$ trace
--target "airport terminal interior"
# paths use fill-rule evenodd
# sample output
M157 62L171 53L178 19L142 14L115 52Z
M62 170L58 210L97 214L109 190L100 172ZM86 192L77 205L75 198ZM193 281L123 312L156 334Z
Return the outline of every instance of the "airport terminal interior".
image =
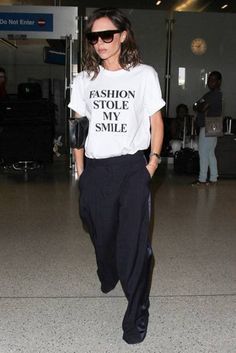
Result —
M68 120L73 114L68 108L73 80L81 69L84 23L95 7L110 6L110 1L6 1L0 3L0 167L0 353L236 353L236 219L235 215L236 195L236 105L234 96L236 49L235 1L185 1L131 1L113 1L113 6L120 7L131 20L143 60L157 70L166 107L162 111L165 133L161 155L162 160L150 183L151 197L150 237L155 258L150 296L150 315L147 337L141 344L127 345L122 339L122 321L127 302L120 284L108 294L101 293L94 251L90 238L79 217L78 201L79 197L78 178L70 145ZM223 135L219 137L216 150L219 178L216 184L192 186L199 172L198 133L195 123L194 102L206 92L209 73L214 70L220 71L222 75L223 109ZM192 156L187 164L178 162L183 151ZM180 106L185 109L181 117L176 108ZM36 22L37 26L27 30L25 26ZM4 90L1 81L1 75L5 79Z

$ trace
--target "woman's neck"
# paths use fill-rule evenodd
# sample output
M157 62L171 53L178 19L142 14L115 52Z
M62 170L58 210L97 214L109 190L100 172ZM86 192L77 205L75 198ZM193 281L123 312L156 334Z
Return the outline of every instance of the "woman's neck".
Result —
M122 69L122 68L119 63L118 61L109 60L105 60L102 62L102 66L107 70L112 71L117 71Z

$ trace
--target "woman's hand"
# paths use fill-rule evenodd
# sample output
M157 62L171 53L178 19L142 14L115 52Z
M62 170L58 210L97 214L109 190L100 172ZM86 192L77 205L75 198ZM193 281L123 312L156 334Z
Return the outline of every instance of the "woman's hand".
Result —
M83 170L79 172L78 173L78 178L80 178L84 171Z
M146 166L146 167L149 173L151 178L152 178L155 172L158 167L158 162L154 162L153 161L149 162Z

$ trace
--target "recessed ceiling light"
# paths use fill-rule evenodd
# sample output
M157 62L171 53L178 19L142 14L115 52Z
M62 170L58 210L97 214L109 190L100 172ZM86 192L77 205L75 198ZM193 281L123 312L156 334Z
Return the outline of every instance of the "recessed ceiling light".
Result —
M160 0L156 2L156 5L159 6L160 5L162 1Z
M224 9L228 7L228 4L226 4L222 6L221 9Z
M195 4L197 0L183 0L180 4L175 7L175 11L180 11L178 12L184 11L188 11L188 9L192 7Z

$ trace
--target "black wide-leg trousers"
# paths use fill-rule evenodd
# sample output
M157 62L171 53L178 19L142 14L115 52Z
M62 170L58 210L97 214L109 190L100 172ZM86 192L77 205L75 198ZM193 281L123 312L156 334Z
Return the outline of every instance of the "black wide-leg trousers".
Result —
M149 188L150 176L146 166L146 159L141 151L133 155L128 155L104 159L86 159L86 167L79 180L80 198L79 202L80 210L80 215L90 234L95 249L97 264L97 271L101 284L101 290L106 293L113 289L120 279L123 290L128 301L128 306L123 320L124 340L131 344L140 342L145 338L148 322L150 275L153 257L152 250L148 239L149 227L150 190Z

